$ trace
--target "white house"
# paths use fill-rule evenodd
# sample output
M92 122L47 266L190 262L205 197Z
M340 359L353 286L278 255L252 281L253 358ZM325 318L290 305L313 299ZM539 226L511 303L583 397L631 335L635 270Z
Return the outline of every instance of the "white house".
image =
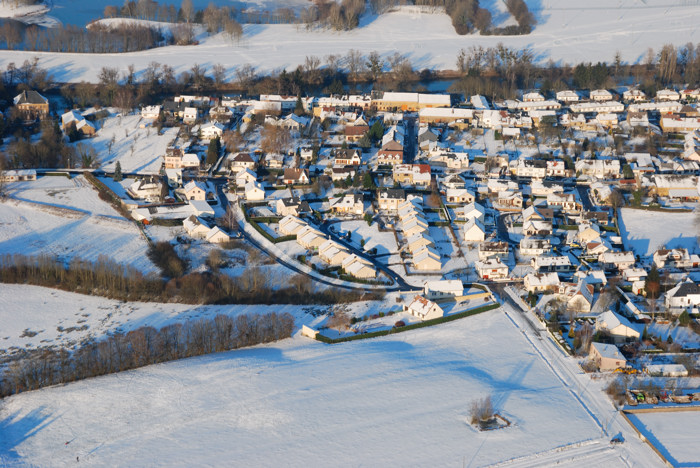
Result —
M196 181L190 181L183 187L183 191L187 200L205 200L206 198L207 189L205 185L200 182Z
M217 122L210 122L201 126L200 131L201 138L205 140L210 140L214 138L222 138L224 128L223 125Z
M612 371L618 368L623 368L627 366L627 362L615 345L592 342L589 354L589 358L596 364L600 371Z
M192 124L196 122L198 116L198 112L196 108L192 107L185 107L184 111L183 112L183 123L188 124Z
M407 305L404 305L403 309L407 312L423 321L439 318L444 316L444 312L439 305L421 296L416 295L411 303Z
M668 309L675 313L679 314L683 311L697 309L700 305L700 286L690 281L686 281L678 284L665 294L665 304Z
M547 273L531 273L525 276L524 281L524 287L529 292L554 291L558 290L560 283L560 281L557 273L553 272Z
M257 180L257 176L254 172L247 168L237 173L234 180L237 187L245 187L249 183L253 183Z
M217 226L214 226L209 232L205 238L206 241L210 243L224 243L230 241L230 236L222 230Z
M211 229L204 223L198 218L194 215L191 215L183 221L183 227L188 236L197 239L202 239L206 238L209 233Z
M465 242L482 242L485 240L486 230L482 222L476 218L472 218L465 224L464 228L464 238Z
M464 287L461 280L436 280L434 281L427 281L424 286L424 296L431 300L459 297L463 295L464 291Z
M596 319L595 328L596 331L603 331L608 333L612 336L616 343L620 342L624 342L632 339L637 340L640 338L640 333L623 317L620 316L609 310L599 315Z
M245 186L245 196L246 200L251 201L260 201L264 200L265 196L265 191L262 185L258 182L248 182Z
M152 106L146 106L141 109L141 117L145 119L156 119L159 117L162 107L163 106L157 105Z
M504 279L508 277L508 266L498 258L488 258L482 261L478 261L474 263L478 274L482 279L491 280Z

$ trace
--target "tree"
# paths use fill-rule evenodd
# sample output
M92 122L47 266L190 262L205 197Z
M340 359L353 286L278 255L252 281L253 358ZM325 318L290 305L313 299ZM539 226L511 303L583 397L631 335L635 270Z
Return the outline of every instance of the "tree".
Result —
M120 161L117 161L114 172L113 177L114 182L119 182L123 180L122 168L121 167Z
M305 109L300 95L297 96L297 101L296 101L294 113L298 116L301 116L305 114Z
M364 220L367 222L368 226L371 226L373 221L373 217L372 214L367 212L364 216Z
M609 196L609 202L612 208L616 211L622 206L624 206L625 201L623 195L618 189L614 189Z
M648 274L645 280L645 290L648 296L652 299L657 299L660 289L660 275L658 270L655 264L653 264L651 269Z
M207 151L206 164L212 167L216 162L218 160L221 149L220 141L218 137L214 137L216 138L211 139L209 143Z
M372 190L376 188L373 180L371 174L368 172L364 174L362 184L364 189L368 190Z
M372 81L376 81L381 75L383 70L384 63L379 53L374 51L369 54L367 59L366 66L369 72Z
M194 12L195 12L192 0L182 0L181 6L180 10L182 18L187 24L194 20Z

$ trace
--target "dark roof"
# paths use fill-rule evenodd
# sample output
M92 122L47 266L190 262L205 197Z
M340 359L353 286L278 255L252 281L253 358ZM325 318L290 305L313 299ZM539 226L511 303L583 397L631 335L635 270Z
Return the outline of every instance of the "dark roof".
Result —
M386 188L388 189L382 189L380 190L380 194L385 194L384 198L395 199L405 199L405 191L402 189Z
M685 282L680 285L678 290L675 295L675 297L684 297L692 294L693 295L700 294L700 286L694 283L690 282Z
M15 104L44 104L48 103L48 100L36 91L32 90L25 90L19 95L15 98Z

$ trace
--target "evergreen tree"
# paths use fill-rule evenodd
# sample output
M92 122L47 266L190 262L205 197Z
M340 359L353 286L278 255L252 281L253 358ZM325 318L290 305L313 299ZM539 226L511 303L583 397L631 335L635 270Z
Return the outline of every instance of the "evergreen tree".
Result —
M115 182L119 182L123 180L123 177L121 165L119 161L118 160L116 164L114 170L113 179Z
M298 116L301 116L305 114L305 111L300 95L297 96L297 101L296 101L294 113Z
M221 146L220 141L218 137L211 139L208 147L207 152L206 164L213 165L218 159L221 150Z

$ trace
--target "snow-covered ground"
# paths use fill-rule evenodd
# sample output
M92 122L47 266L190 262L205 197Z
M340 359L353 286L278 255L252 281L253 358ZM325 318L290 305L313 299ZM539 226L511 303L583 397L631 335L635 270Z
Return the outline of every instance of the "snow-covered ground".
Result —
M643 256L652 255L656 250L665 246L669 248L681 247L686 248L692 253L698 250L698 227L697 222L698 212L673 213L622 208L620 228L625 248L633 251L637 255Z
M123 218L112 206L99 199L97 192L93 190L92 186L83 176L79 175L71 178L60 176L48 176L38 177L36 181L16 182L7 185L7 194L15 199L39 203L83 212L87 214Z
M628 414L629 418L636 426L674 466L700 466L700 453L697 449L697 435L700 428L700 413L696 411L684 411L682 412L664 412Z
M91 261L97 260L102 254L117 262L135 267L145 273L156 272L156 268L147 257L148 244L134 224L116 215L109 205L98 199L93 189L87 184L73 188L46 188L44 193L39 189L29 189L31 182L20 184L19 194L41 202L26 201L10 198L0 203L0 253L15 253L27 255L46 254L68 260L76 256ZM67 201L71 203L75 202L78 209L70 209L65 206ZM52 180L49 185L70 182L66 179L60 182ZM36 182L41 184L47 178L41 178ZM54 199L49 194L55 192ZM82 177L73 180L80 181Z
M195 46L173 46L127 54L86 54L32 53L40 58L40 64L49 70L55 80L75 82L86 81L96 82L100 69L105 66L116 67L124 71L132 63L138 71L143 71L151 61L169 64L177 74L190 69L195 62L210 68L218 62L226 66L228 78L233 78L237 67L249 63L262 72L284 69L291 70L304 63L306 56L325 57L330 54L345 55L352 48L366 53L375 50L387 57L397 51L407 55L416 69L430 68L454 69L458 50L472 46L495 46L499 43L519 49L531 46L537 61L543 63L550 59L560 63L612 61L618 50L626 62L641 62L650 46L657 51L663 44L670 43L680 46L695 41L697 4L693 2L676 2L672 5L663 0L620 0L612 3L607 0L592 0L582 3L576 0L527 1L539 22L532 34L521 36L503 36L457 35L447 15L424 13L415 8L407 8L377 16L365 16L360 27L347 33L323 29L308 30L298 25L246 25L240 43L233 44L221 35L207 38ZM1 51L0 67L5 68L9 62L21 63L30 53L17 51ZM88 2L76 1L75 15L83 15L80 5ZM95 1L85 8L95 8Z
M565 387L501 310L450 323L373 340L329 346L298 337L278 343L160 365L9 397L4 403L0 419L4 434L0 441L1 463L64 466L78 461L94 465L220 465L232 461L241 466L327 466L331 465L444 466L480 466L526 456L532 466L549 455L561 460L564 446L584 451L577 460L594 453L608 466L620 466L630 454L625 447L611 447L606 441L600 442L601 429L569 388ZM496 409L513 423L510 428L480 433L468 424L470 401L491 394ZM642 466L655 466L658 462L643 452Z
M105 119L98 128L97 135L93 138L83 140L79 143L93 146L97 153L101 168L107 171L113 171L118 160L124 173L133 172L157 174L161 167L166 149L177 137L178 128L164 128L160 134L156 135L157 129L151 125L153 120L143 120L139 114L122 116L117 114ZM110 141L113 141L111 148L110 152Z

